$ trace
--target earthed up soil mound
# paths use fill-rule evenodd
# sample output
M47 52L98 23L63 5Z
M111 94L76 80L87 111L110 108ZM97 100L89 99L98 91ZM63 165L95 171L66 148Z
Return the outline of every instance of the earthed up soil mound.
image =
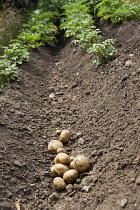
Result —
M0 90L0 114L1 186L0 210L11 210L15 209L15 202L21 198L20 203L21 210L45 210L49 209L56 210L71 210L75 209L80 210L88 210L92 209L101 210L118 210L122 208L129 210L140 210L140 129L139 125L140 107L140 82L139 78L140 72L140 21L134 21L129 23L118 25L109 25L105 23L99 24L105 37L113 38L117 39L116 46L119 51L109 63L101 67L96 67L89 62L93 60L93 56L88 54L79 46L75 46L71 44L71 40L66 40L56 49L50 49L47 47L41 47L37 50L31 51L31 57L30 61L20 66L18 80ZM90 170L82 174L74 185L69 187L61 193L57 193L52 186L52 178L50 174L50 168L53 162L54 156L48 153L47 148L49 140L58 139L55 129L69 129L72 134L70 141L66 147L70 155L75 156L79 154L83 154L89 158L91 162Z

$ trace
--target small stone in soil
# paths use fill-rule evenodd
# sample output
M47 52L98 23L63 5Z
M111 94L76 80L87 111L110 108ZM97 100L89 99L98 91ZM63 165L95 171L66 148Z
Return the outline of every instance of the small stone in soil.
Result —
M126 61L125 66L125 67L129 67L132 66L132 62L133 61L130 60Z
M94 178L93 182L96 183L98 182L98 178Z
M76 190L72 191L69 195L71 198L76 192Z
M52 92L49 96L49 98L53 99L55 96L54 92L53 94Z
M94 150L91 155L91 157L93 157L97 156L97 152L98 151Z
M78 140L78 144L83 144L84 143L84 139L83 138L79 138Z
M113 194L114 193L110 188L108 191L109 194Z
M127 74L125 74L122 78L121 80L124 81L128 79L129 75Z
M83 133L82 132L78 132L76 135L77 138L79 138L83 136Z
M135 177L133 177L133 179L132 177L130 181L133 183L135 182Z
M135 55L133 54L129 54L130 57L133 57Z
M91 187L92 186L84 186L82 189L82 191L89 192L89 191Z
M8 194L8 198L10 199L14 196L13 195L10 191Z
M77 136L76 135L72 135L71 137L71 141L75 141L77 138Z
M78 178L76 181L77 184L80 184L81 182L80 178L79 180Z
M102 156L103 155L103 151L101 149L97 154L97 156Z
M28 186L35 187L36 185L36 183L32 183Z
M131 76L136 76L137 72L132 72Z
M15 111L15 115L19 117L23 117L24 115L25 114L19 111Z
M56 95L63 95L63 92L56 92Z
M87 90L86 95L90 95L90 91L88 91Z
M74 189L72 184L68 184L66 187L66 191L69 193L71 193Z
M120 207L124 208L126 205L128 201L126 198L123 198L120 203Z
M55 201L59 199L59 198L58 194L54 193L52 193L49 197L50 200L54 200Z
M52 87L50 87L49 90L50 93L54 92L54 88Z
M140 155L139 155L134 159L133 163L135 164L139 164L140 162Z
M14 161L14 165L20 167L22 167L24 165L18 161Z
M8 111L11 113L14 114L16 110L12 109Z

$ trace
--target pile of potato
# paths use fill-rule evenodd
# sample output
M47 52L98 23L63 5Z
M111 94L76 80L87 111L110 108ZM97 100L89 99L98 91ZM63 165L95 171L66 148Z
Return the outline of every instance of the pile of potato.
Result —
M56 132L58 133L56 134L60 134L59 139L60 140L53 140L48 144L48 148L49 152L53 154L57 154L55 158L54 159L54 164L51 168L51 175L55 177L53 181L54 188L59 191L64 190L67 184L71 184L75 182L79 175L80 174L87 170L90 166L90 162L88 158L83 155L80 155L76 157L71 157L67 154L63 144L68 143L68 142L70 138L70 132L67 130L60 130Z

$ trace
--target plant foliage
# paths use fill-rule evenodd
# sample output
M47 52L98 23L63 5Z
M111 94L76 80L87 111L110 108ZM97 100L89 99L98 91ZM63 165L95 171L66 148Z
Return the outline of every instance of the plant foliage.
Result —
M131 3L127 0L102 0L101 2L96 5L94 10L97 15L97 17L99 17L103 20L112 20L110 21L114 23L121 22L126 22L131 21L136 19L140 19L140 6L138 2L135 2Z
M55 24L56 21L59 16L59 14L58 10L56 11L48 10L48 8L44 9L44 7L40 5L41 0L40 0L38 4L39 4L38 8L34 11L30 13L29 21L25 24L23 24L22 29L20 33L17 38L17 39L13 40L11 44L7 47L0 47L4 49L4 55L0 57L0 85L1 87L7 84L18 76L17 71L17 66L23 62L25 62L29 60L29 55L28 50L34 48L38 47L41 45L48 44L54 47L57 42L56 36L58 33L58 29L56 25ZM49 4L49 8L51 7Z
M115 40L109 39L102 42L102 38L100 29L96 29L95 25L93 25L94 21L92 20L92 16L89 14L90 10L86 1L85 0L79 1L81 0L77 0L72 3L70 2L63 6L63 7L65 11L63 14L64 16L61 20L62 24L61 22L60 28L64 30L65 30L65 36L68 37L73 36L77 39L72 42L77 43L81 43L83 48L85 48L89 53L93 53L95 54L97 58L94 62L95 63L99 65L106 63L107 63L110 58L116 50L112 44L113 44Z

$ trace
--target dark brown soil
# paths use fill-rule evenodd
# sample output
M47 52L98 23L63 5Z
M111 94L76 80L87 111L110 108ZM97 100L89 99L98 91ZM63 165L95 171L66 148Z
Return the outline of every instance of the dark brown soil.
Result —
M21 210L84 210L118 210L124 208L128 210L140 210L140 103L140 21L134 21L129 23L118 25L103 23L100 26L105 37L117 39L116 46L119 50L114 57L108 64L98 68L89 62L93 60L93 56L86 53L80 46L71 44L71 40L66 40L56 49L50 49L45 46L31 52L31 57L30 61L20 66L18 80L0 90L0 149L1 169L0 210L11 210L15 209L15 203L21 197L20 204ZM68 153L73 156L83 154L90 158L91 166L88 171L80 175L76 183L67 190L60 192L56 192L52 184L53 179L50 173L50 168L53 163L54 155L48 153L47 146L50 141L59 137L55 134L57 129L69 129L72 133L70 141L66 146Z

